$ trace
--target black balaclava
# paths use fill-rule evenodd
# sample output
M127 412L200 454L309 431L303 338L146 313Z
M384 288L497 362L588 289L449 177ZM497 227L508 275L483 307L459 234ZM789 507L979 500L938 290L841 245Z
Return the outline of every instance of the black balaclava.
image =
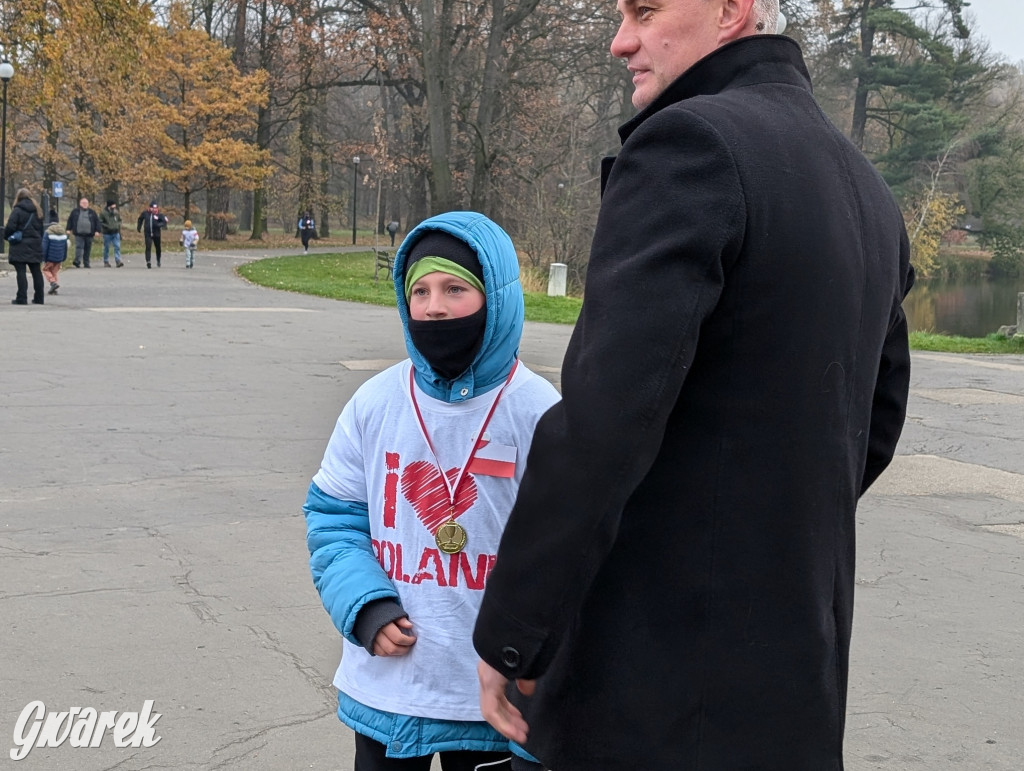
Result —
M417 321L410 318L408 322L410 336L414 345L427 361L433 370L445 380L454 380L471 366L482 344L486 323L487 309L486 304L475 313L463 318L427 321ZM432 256L445 258L467 269L484 284L483 271L475 251L465 242L447 233L440 231L429 231L411 247L404 269L407 275L412 264L423 257Z

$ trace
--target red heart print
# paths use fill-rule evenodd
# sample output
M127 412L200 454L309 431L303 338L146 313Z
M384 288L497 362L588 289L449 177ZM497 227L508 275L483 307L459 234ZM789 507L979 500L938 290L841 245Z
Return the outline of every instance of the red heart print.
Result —
M402 473L401 484L402 493L414 509L419 519L432 535L436 534L441 525L451 519L457 518L471 507L477 501L477 489L475 481L471 475L465 474L460 482L453 513L449 498L448 490L437 467L428 461L416 461L406 466ZM446 472L449 482L454 485L459 469L454 467Z

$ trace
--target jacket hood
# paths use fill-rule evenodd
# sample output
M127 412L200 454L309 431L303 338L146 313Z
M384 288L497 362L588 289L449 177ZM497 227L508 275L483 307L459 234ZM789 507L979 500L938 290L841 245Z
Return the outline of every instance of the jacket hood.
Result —
M446 213L427 219L409 233L396 253L393 274L399 314L403 326L406 348L413 365L416 382L423 391L442 401L460 402L486 392L503 383L518 354L524 319L524 299L519 277L519 263L512 241L503 229L484 215L475 212L462 211ZM472 365L457 379L447 380L438 375L415 347L409 333L409 310L404 291L406 261L411 248L425 233L436 230L447 233L467 243L475 252L482 267L487 310L483 341Z
M50 224L47 228L46 232L52 236L57 236L64 235L66 238L66 232L63 226L56 222Z
M38 214L35 203L27 198L23 198L16 203L13 208L18 208L22 209L28 213L38 216Z

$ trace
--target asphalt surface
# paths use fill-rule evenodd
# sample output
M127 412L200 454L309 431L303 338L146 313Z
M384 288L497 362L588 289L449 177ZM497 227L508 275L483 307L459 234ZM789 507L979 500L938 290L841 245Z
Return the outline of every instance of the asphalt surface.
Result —
M129 255L124 269L65 269L58 297L46 297L46 306L13 307L14 275L0 277L0 767L32 769L351 769L352 739L337 722L331 681L341 644L309 580L301 505L339 411L356 386L405 354L395 311L249 286L233 273L236 265L271 252L200 252L194 270L185 270L181 251L168 252L160 269L146 270L141 255ZM916 354L908 422L895 464L864 499L859 512L858 583L846 741L846 769L1020 769L1024 764L1024 358ZM36 699L49 710L139 711L152 699L158 744L116 749L109 731L100 747L43 747L13 762L18 716ZM528 323L521 353L525 362L556 383L569 328Z

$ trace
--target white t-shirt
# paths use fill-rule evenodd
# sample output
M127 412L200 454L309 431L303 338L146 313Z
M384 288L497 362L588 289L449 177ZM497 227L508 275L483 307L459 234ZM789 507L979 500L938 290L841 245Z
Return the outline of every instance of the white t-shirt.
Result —
M487 576L493 566L499 541L522 477L536 421L560 397L552 385L520 364L503 392L482 438L487 442L477 453L478 461L464 474L456 496L455 518L467 534L466 546L451 556L440 549L433 533L451 517L449 495L422 432L409 396L411 362L404 361L376 375L359 388L341 413L314 484L335 499L367 502L374 555L397 589L418 640L407 655L396 657L376 657L347 641L333 684L350 697L372 708L408 715L453 720L483 720L478 704L477 657L470 639ZM453 484L498 390L452 405L432 398L416 388L416 400L439 463ZM508 462L515 462L512 478L490 475Z

